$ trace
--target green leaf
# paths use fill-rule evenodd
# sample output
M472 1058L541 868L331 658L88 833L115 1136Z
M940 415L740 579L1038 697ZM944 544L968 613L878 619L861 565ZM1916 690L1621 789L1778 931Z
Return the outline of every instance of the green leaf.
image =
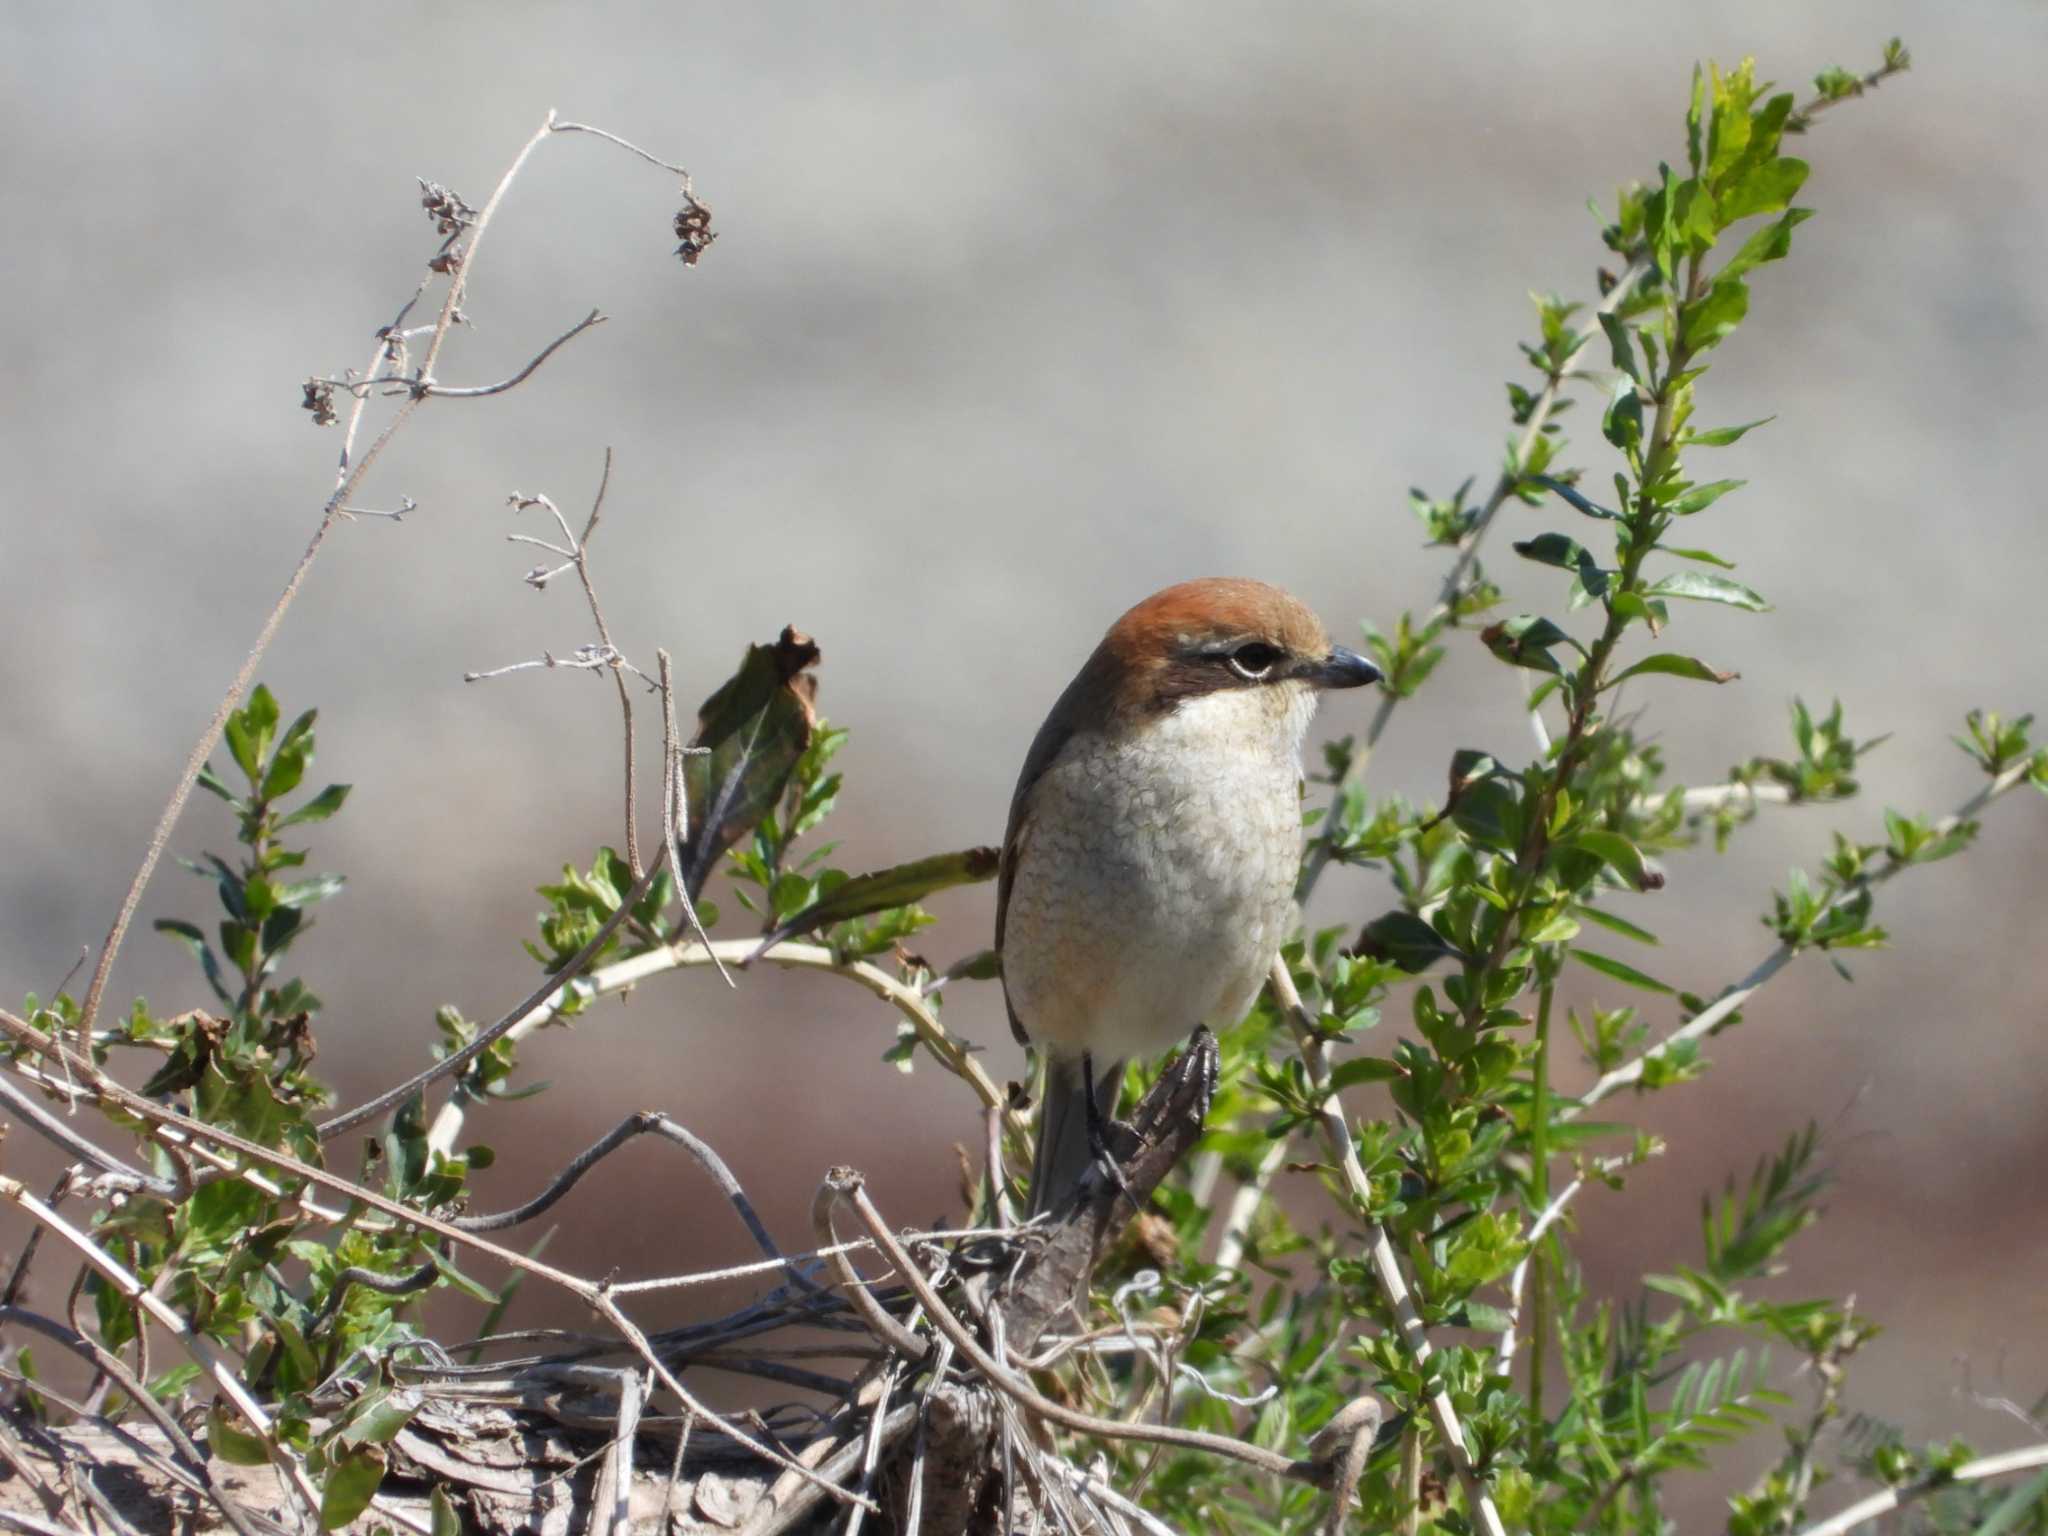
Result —
M462 1525L443 1484L436 1483L430 1497L430 1536L462 1536Z
M259 782L264 761L268 754L279 715L277 704L265 685L257 684L244 708L230 713L224 732L232 757L253 786Z
M1724 495L1747 484L1746 480L1734 479L1724 479L1695 487L1681 495L1669 505L1668 510L1677 515L1684 516L1699 512Z
M994 878L1001 862L998 848L977 847L946 854L936 855L848 879L826 894L786 919L766 935L750 960L782 940L834 923L884 910L909 905L936 891Z
M1685 433L1681 440L1684 445L1715 446L1728 446L1740 440L1746 433L1774 420L1774 415L1732 427Z
M1629 839L1619 833L1607 830L1595 829L1579 833L1572 844L1597 856L1623 878L1630 887L1638 891L1650 888L1652 882L1641 853Z
M421 1400L416 1393L376 1389L353 1406L338 1434L339 1441L346 1446L389 1443L410 1421L420 1408Z
M1695 658L1674 653L1657 653L1639 660L1612 678L1607 686L1614 686L1632 677L1649 674L1671 675L1720 684L1736 679L1739 674L1713 668Z
M273 801L296 788L312 758L313 746L312 728L317 716L317 710L308 710L295 720L281 738L265 772L260 793L264 801Z
M1425 920L1405 910L1393 910L1374 920L1363 929L1354 951L1368 958L1385 961L1411 974L1420 972L1436 961L1457 952Z
M1509 852L1519 844L1522 830L1522 809L1513 781L1494 777L1477 780L1458 793L1450 809L1451 821L1474 843L1503 852Z
M1515 542L1512 546L1515 552L1538 563L1575 571L1582 586L1589 595L1596 597L1603 595L1608 585L1608 574L1601 569L1591 553L1575 541L1562 533L1547 533L1530 540Z
M1574 949L1569 952L1575 959L1606 976L1630 986L1665 995L1675 995L1675 989L1649 976L1626 963L1601 954L1580 949Z
M274 906L286 908L302 908L337 895L345 887L345 877L338 874L323 874L275 887L271 897Z
M1578 643L1551 621L1540 616L1521 615L1496 623L1482 630L1480 639L1495 656L1511 665L1562 675L1563 667L1550 653L1553 648L1563 644L1579 651Z
M1585 515L1606 520L1615 520L1619 514L1589 500L1574 487L1560 480L1544 475L1527 476L1530 483L1538 485L1550 490L1562 498L1570 505Z
M223 1405L217 1401L210 1407L207 1418L207 1448L212 1457L232 1465L247 1466L264 1466L270 1461L265 1443L259 1436L241 1429L229 1420Z
M774 809L816 726L816 667L820 654L815 642L787 627L775 643L750 646L735 675L704 702L691 746L708 749L685 757L683 774L688 796L691 832L680 853L686 888L694 900L722 855Z
M1746 284L1738 277L1717 279L1702 298L1681 307L1680 322L1685 343L1694 351L1711 348L1735 330L1746 316L1749 296Z
M322 1530L335 1530L352 1522L370 1505L382 1482L386 1468L385 1454L376 1447L365 1446L355 1451L330 1457L322 1494L319 1521Z
M1633 353L1630 330L1626 322L1612 312L1602 311L1598 316L1599 323L1610 345L1614 366L1640 385L1642 379Z
M327 819L341 809L353 786L342 784L334 784L328 786L311 800L277 820L275 827L279 830L295 825Z
M201 1377L202 1373L198 1365L188 1361L171 1367L149 1382L148 1389L151 1396L159 1402L170 1402Z
M1363 1056L1348 1059L1337 1065L1330 1074L1330 1088L1338 1090L1365 1083L1390 1081L1407 1075L1403 1069L1390 1059L1377 1057Z
M1659 550L1686 559L1714 566L1724 570L1731 570L1736 568L1735 564L1707 550L1699 548L1688 548L1659 544L1653 547Z
M1633 381L1624 378L1617 382L1614 392L1603 418L1603 435L1613 446L1630 453L1640 444L1643 433L1642 397Z
M2027 1481L2011 1489L1975 1529L1971 1536L2002 1536L2014 1529L2026 1515L2040 1505L2048 1504L2048 1469L2044 1469Z
M1680 570L1663 577L1646 590L1652 597L1669 597L1723 603L1756 612L1766 611L1770 605L1752 589L1728 579L1701 572Z
M481 1283L470 1277L436 1249L429 1248L428 1257L442 1276L471 1297L487 1305L494 1305L499 1299L497 1294Z
M153 925L156 931L167 934L186 945L197 958L207 981L218 998L224 1002L230 1001L231 997L224 974L212 949L202 931L195 925L181 920L159 919Z
M195 778L195 783L228 803L230 807L240 812L246 808L246 802L235 795L209 763L202 766Z
M1795 208L1788 211L1782 217L1759 229L1721 269L1717 275L1724 278L1738 276L1760 265L1784 258L1791 250L1791 230L1812 215L1812 210Z
M1725 227L1745 218L1786 208L1807 179L1809 168L1806 162L1790 157L1774 157L1757 165L1719 195L1718 208L1720 222ZM1809 210L1793 210L1804 217Z

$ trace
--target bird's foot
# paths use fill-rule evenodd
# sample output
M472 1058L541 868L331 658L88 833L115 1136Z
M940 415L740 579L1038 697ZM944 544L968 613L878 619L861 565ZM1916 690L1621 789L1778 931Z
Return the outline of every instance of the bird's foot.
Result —
M1112 1128L1127 1134L1118 1139L1129 1141L1129 1128L1104 1110L1098 1098L1092 1059L1084 1053L1083 1064L1087 1111L1086 1128L1089 1148L1095 1169L1120 1192L1135 1213L1141 1212L1142 1207L1123 1174L1109 1134Z

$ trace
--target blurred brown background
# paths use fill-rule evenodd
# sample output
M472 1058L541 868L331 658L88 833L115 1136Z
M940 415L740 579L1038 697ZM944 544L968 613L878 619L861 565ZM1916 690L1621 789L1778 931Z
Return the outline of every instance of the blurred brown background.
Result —
M1708 992L1762 957L1765 892L1841 827L1869 836L1885 803L1940 813L1975 787L1947 738L1966 708L2048 704L2048 657L2032 635L2047 544L2038 477L2048 101L2037 88L2048 16L2040 5L1205 7L12 7L0 24L8 355L0 423L0 713L9 733L0 991L49 990L105 927L183 755L310 532L339 440L297 409L300 379L358 365L431 246L415 173L479 201L549 106L690 165L722 237L695 273L670 256L668 179L586 137L546 144L492 230L443 382L496 379L594 304L614 318L510 396L426 410L372 479L367 505L417 498L416 517L340 530L262 672L288 709L322 708L319 781L357 786L314 859L351 879L300 953L327 1010L321 1063L350 1100L423 1062L438 1003L488 1019L528 988L535 884L618 834L616 710L608 685L558 672L465 687L460 676L588 637L574 589L531 594L504 500L515 487L584 506L607 443L619 458L595 565L621 647L643 663L670 646L694 700L788 620L822 639L826 712L854 729L837 832L850 868L996 838L1016 765L1043 710L1103 625L1138 595L1193 573L1245 572L1292 586L1342 633L1430 600L1441 567L1404 509L1405 489L1491 480L1532 286L1584 294L1602 252L1583 201L1678 154L1691 63L1755 52L1765 74L1796 85L1903 32L1915 71L1820 125L1795 260L1760 277L1749 327L1715 359L1702 420L1780 418L1713 466L1754 481L1702 534L1780 607L1765 618L1688 608L1686 645L1750 681L1653 693L1669 762L1690 783L1785 742L1789 698L1842 699L1860 735L1895 732L1848 808L1768 816L1722 858L1685 857L1637 915L1667 935L1661 974ZM1603 1287L1696 1252L1695 1198L1811 1116L1832 1124L1839 1187L1782 1293L1850 1290L1892 1330L1868 1352L1853 1406L1999 1444L2019 1427L1956 1397L1964 1367L2026 1399L2048 1386L2041 868L2048 808L2031 794L2000 803L1970 856L1902 878L1881 901L1896 949L1859 959L1854 987L1809 958L1763 995L1701 1086L1625 1108L1672 1140L1663 1164L1579 1208ZM716 1143L792 1244L825 1165L861 1165L902 1221L954 1209L953 1141L976 1135L966 1093L927 1064L907 1078L880 1064L892 1015L829 978L752 974L735 997L702 973L668 979L525 1051L552 1093L471 1121L504 1155L487 1188L508 1201L631 1108L664 1107ZM626 1152L568 1207L555 1253L632 1275L745 1257L744 1237L680 1158ZM1454 746L1526 751L1515 682L1466 639L1374 764L1379 788L1433 796ZM141 924L112 991L169 1010L201 1000L188 960ZM1522 606L1555 602L1555 574L1519 568L1504 545L1564 516L1516 511L1490 564ZM990 896L945 896L927 951L946 960L986 943ZM949 1013L1002 1076L1019 1063L988 987ZM143 912L208 920L210 893L166 862ZM1330 879L1316 917L1350 921L1385 904L1375 875ZM226 846L232 829L203 796L176 832L174 852ZM1605 450L1585 409L1566 418L1599 479ZM1337 698L1324 725L1356 730L1366 706Z

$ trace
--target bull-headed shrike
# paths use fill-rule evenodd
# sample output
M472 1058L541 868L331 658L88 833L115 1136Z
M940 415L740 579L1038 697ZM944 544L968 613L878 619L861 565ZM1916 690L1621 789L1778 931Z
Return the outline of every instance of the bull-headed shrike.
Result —
M1012 1031L1046 1058L1046 1076L1031 1190L1034 1215L1060 1203L1092 1161L1104 1158L1100 1129L1114 1110L1126 1058L1155 1056L1203 1026L1223 1030L1245 1016L1296 918L1294 892L1303 846L1301 748L1321 691L1377 682L1379 672L1360 655L1332 644L1316 615L1284 591L1250 579L1211 578L1174 585L1140 602L1114 624L1053 707L1028 751L1012 802L999 875L996 939Z

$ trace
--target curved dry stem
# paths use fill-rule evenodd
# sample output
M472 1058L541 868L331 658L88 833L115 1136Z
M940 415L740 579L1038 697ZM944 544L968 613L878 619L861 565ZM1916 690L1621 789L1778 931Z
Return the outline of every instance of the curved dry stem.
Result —
M580 965L574 960L553 975L545 989L529 996L521 1012L505 1016L456 1054L320 1128L324 1140L333 1124L345 1130L456 1070L501 1038L517 1041L557 1019L565 1007L623 992L666 972L704 967L740 966L758 945L754 940L717 940L707 944L694 939L663 946L578 977ZM787 942L766 953L761 963L839 975L898 1008L943 1067L970 1086L983 1106L1001 1111L1006 1130L1028 1137L1028 1123L958 1038L952 1036L916 989L866 961L842 959L826 946ZM462 1123L463 1106L450 1099L429 1131L429 1144L448 1155ZM622 913L644 893L639 887L620 907ZM643 885L663 866L655 864ZM585 951L595 953L597 939Z
M1843 1536L1846 1532L1957 1483L1972 1482L2048 1466L2048 1442L1974 1459L1949 1472L1933 1475L1906 1486L1881 1490L1851 1505L1835 1515L1806 1527L1798 1536Z
M1221 1456L1270 1474L1327 1487L1333 1471L1328 1461L1290 1458L1234 1438L1164 1425L1107 1419L1079 1411L1042 1396L1030 1383L990 1355L951 1311L912 1258L895 1239L885 1220L867 1197L860 1173L844 1167L830 1170L820 1190L819 1201L847 1200L883 1254L896 1266L939 1332L976 1368L982 1378L1033 1415L1063 1427L1100 1438L1137 1441Z

